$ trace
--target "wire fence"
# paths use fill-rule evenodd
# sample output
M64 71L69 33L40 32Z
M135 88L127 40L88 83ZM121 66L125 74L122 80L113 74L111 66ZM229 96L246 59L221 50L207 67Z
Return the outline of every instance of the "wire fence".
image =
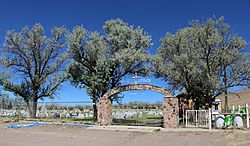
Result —
M135 102L130 104L125 104L113 105L112 115L113 119L113 125L120 125L141 126L150 126L163 127L163 116L162 103L148 104L137 102L139 103ZM93 107L93 103L90 101L80 101L78 102L38 102L37 105L36 118L42 118L44 119L49 118L49 120L58 119L67 120L72 120L77 121L82 119L89 120L86 122L93 121L94 113ZM20 102L15 103L5 102L4 104L0 104L0 117L16 117L19 119L30 117L29 109L26 103ZM30 107L32 109L32 103Z
M139 126L147 126L162 127L163 125L163 112L162 107L158 107L152 106L141 107L141 105L137 104L139 105L134 104L132 107L128 108L113 108L112 112L113 120L113 125L120 125Z
M132 105L127 104L113 105L112 115L113 119L113 125L119 125L140 126L148 126L163 127L163 112L161 104L162 103L152 104L133 103ZM44 120L67 120L80 121L93 124L94 111L93 108L93 103L89 101L80 101L78 102L38 102L37 105L36 118L41 118ZM0 104L0 117L14 117L19 120L25 118L30 117L28 105L22 102L14 103L15 102L9 103L5 102L4 104Z
M94 113L93 110L93 103L88 101L82 101L78 102L38 102L37 104L37 108L36 117L42 117L61 118L92 118ZM0 116L11 117L28 117L30 116L29 111L27 104L21 103L17 104L10 104L12 105L7 104L3 105L3 103L0 107Z

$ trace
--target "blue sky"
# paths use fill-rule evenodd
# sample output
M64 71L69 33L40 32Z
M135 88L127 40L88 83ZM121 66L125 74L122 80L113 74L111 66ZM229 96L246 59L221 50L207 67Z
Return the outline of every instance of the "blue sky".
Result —
M69 29L71 29L76 25L82 25L89 30L97 30L101 31L103 23L109 19L116 18L120 18L128 23L136 26L140 25L152 36L154 44L150 52L154 55L158 47L160 38L164 36L168 32L174 33L179 29L188 26L188 22L193 19L204 20L215 15L217 17L224 16L227 23L231 25L233 32L238 34L249 42L250 42L250 0L189 0L124 0L120 1L116 0L63 0L42 0L38 1L30 0L10 0L6 1L1 1L0 10L0 47L2 47L3 40L7 30L12 29L19 31L26 25L31 26L38 22L42 24L48 33L52 27L64 25ZM89 99L84 90L80 90L73 87L68 83L64 83L60 90L59 99L55 99L54 101L85 101ZM150 91L141 91L136 94L131 94L131 92L125 92L125 97L123 102L132 101L147 101L149 102L162 101L162 96L158 93ZM152 83L165 87L168 85L158 79L151 78Z

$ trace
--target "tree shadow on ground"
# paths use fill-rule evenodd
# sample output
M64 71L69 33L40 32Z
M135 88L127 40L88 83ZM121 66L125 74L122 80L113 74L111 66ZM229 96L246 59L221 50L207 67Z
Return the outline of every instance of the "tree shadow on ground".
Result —
M144 119L113 119L112 122L113 125L118 125L133 126L147 126L158 127L162 127L163 125L163 118L161 117L148 117Z

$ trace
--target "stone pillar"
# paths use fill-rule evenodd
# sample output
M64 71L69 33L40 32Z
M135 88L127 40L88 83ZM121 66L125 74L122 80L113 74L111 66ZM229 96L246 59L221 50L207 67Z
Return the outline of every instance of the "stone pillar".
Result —
M178 99L175 97L164 97L163 106L163 117L164 121L163 126L165 128L178 128L179 124L179 117L178 113L179 115Z
M99 100L98 107L98 124L101 126L107 126L111 125L112 121L112 104L110 99L107 98L103 98Z

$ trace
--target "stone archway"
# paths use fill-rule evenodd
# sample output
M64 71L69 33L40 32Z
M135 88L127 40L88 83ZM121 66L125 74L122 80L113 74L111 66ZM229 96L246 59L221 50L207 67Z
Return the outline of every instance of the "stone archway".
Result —
M98 124L104 126L106 126L111 125L112 121L112 104L110 98L110 97L124 91L135 90L152 90L160 93L164 95L163 106L163 117L164 121L163 126L165 128L177 128L179 124L178 105L178 100L177 98L172 96L170 92L164 88L151 84L132 84L128 85L125 85L114 88L105 93L103 97L100 98L98 106Z

